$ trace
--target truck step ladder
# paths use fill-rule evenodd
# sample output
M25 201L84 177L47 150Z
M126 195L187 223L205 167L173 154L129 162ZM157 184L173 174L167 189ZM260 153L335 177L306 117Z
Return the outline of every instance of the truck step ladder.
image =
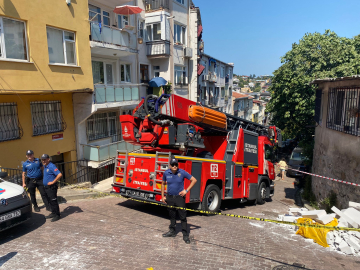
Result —
M119 158L119 154L123 154L123 152L117 151L117 157L116 155L115 165L114 180L113 182L118 184L120 184L116 182L116 177L118 176L123 177L123 185L126 186L127 167L128 165L128 151L125 152L125 158ZM123 170L123 172L119 173L117 173L117 168L122 168ZM118 167L118 162L120 162L120 164Z
M160 189L158 189L156 184L160 183L161 184L163 180L157 178L158 173L161 174L162 174L169 168L171 157L171 152L156 152L155 163L155 182L153 187L154 191L161 191L161 187ZM159 158L166 158L164 157L160 157L160 155L166 155L168 159L167 161L160 161ZM166 169L162 169L162 165L165 165L163 164L167 164L167 165ZM158 165L159 167L161 169L158 169Z

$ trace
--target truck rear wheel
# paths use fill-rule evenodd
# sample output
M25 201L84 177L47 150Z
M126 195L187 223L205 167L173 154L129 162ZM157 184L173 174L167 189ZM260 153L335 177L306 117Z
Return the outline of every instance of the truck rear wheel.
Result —
M210 185L206 187L202 203L202 209L203 211L218 212L220 208L221 202L221 195L220 190L218 186L213 184L210 184Z
M257 201L257 204L261 205L265 203L266 197L266 192L267 188L265 182L261 182L261 183L258 190L258 197L256 203Z

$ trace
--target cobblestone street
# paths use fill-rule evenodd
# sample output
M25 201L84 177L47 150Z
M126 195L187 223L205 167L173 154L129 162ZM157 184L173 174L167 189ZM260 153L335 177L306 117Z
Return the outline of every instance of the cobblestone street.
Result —
M191 245L186 245L182 239L181 228L177 227L177 238L165 239L160 235L168 230L169 221L166 208L134 202L119 198L107 197L98 199L83 200L60 205L63 219L54 223L45 220L43 214L48 214L43 208L40 214L34 212L32 220L0 234L0 269L146 269L151 267L155 270L162 269L271 269L276 266L296 263L305 265L306 269L360 269L360 258L342 255L324 248L316 244L307 242L293 231L275 224L220 216L206 216L188 212L188 222L191 232ZM273 201L261 206L247 206L232 202L226 202L222 207L222 212L276 219L278 214L287 212L288 205L292 206L292 178L284 182L276 181L276 191Z

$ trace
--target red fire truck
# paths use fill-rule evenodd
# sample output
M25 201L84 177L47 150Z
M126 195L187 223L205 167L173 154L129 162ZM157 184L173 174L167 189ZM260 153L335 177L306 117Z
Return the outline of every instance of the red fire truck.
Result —
M281 139L281 131L274 126L267 127L244 119L220 112L176 95L163 94L159 97L150 94L140 102L131 115L120 115L123 139L132 144L141 146L140 152L132 153L118 151L116 160L113 187L114 191L123 196L161 203L161 187L163 174L169 167L169 161L174 156L179 162L179 168L183 169L192 175L198 180L195 185L186 196L186 202L191 207L208 211L218 211L222 200L238 199L242 202L247 202L262 204L274 194L274 182L275 177L273 148ZM185 187L189 185L189 181L185 179Z

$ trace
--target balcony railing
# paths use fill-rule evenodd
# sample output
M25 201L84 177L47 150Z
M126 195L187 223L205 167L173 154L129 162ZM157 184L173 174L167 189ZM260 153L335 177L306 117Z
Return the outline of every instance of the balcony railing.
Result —
M147 12L149 12L158 10L169 9L169 0L144 0L145 6L146 13Z
M104 26L94 22L90 22L91 30L91 35L90 40L93 41L104 42L102 43L110 44L133 49L136 49L136 35L122 30L114 27Z
M169 57L170 55L170 42L168 41L163 40L161 41L151 41L146 43L147 47L147 56L152 57Z
M125 84L127 85L94 85L94 103L97 104L105 103L110 102L114 102L135 101L139 101L140 99L140 94L139 85Z
M121 150L131 152L136 151L140 149L140 146L135 146L131 144L124 141L119 141L121 142L117 142L101 146L89 145L82 144L83 152L83 159L92 161L96 161L98 162L107 160L115 157L117 153L117 150Z

